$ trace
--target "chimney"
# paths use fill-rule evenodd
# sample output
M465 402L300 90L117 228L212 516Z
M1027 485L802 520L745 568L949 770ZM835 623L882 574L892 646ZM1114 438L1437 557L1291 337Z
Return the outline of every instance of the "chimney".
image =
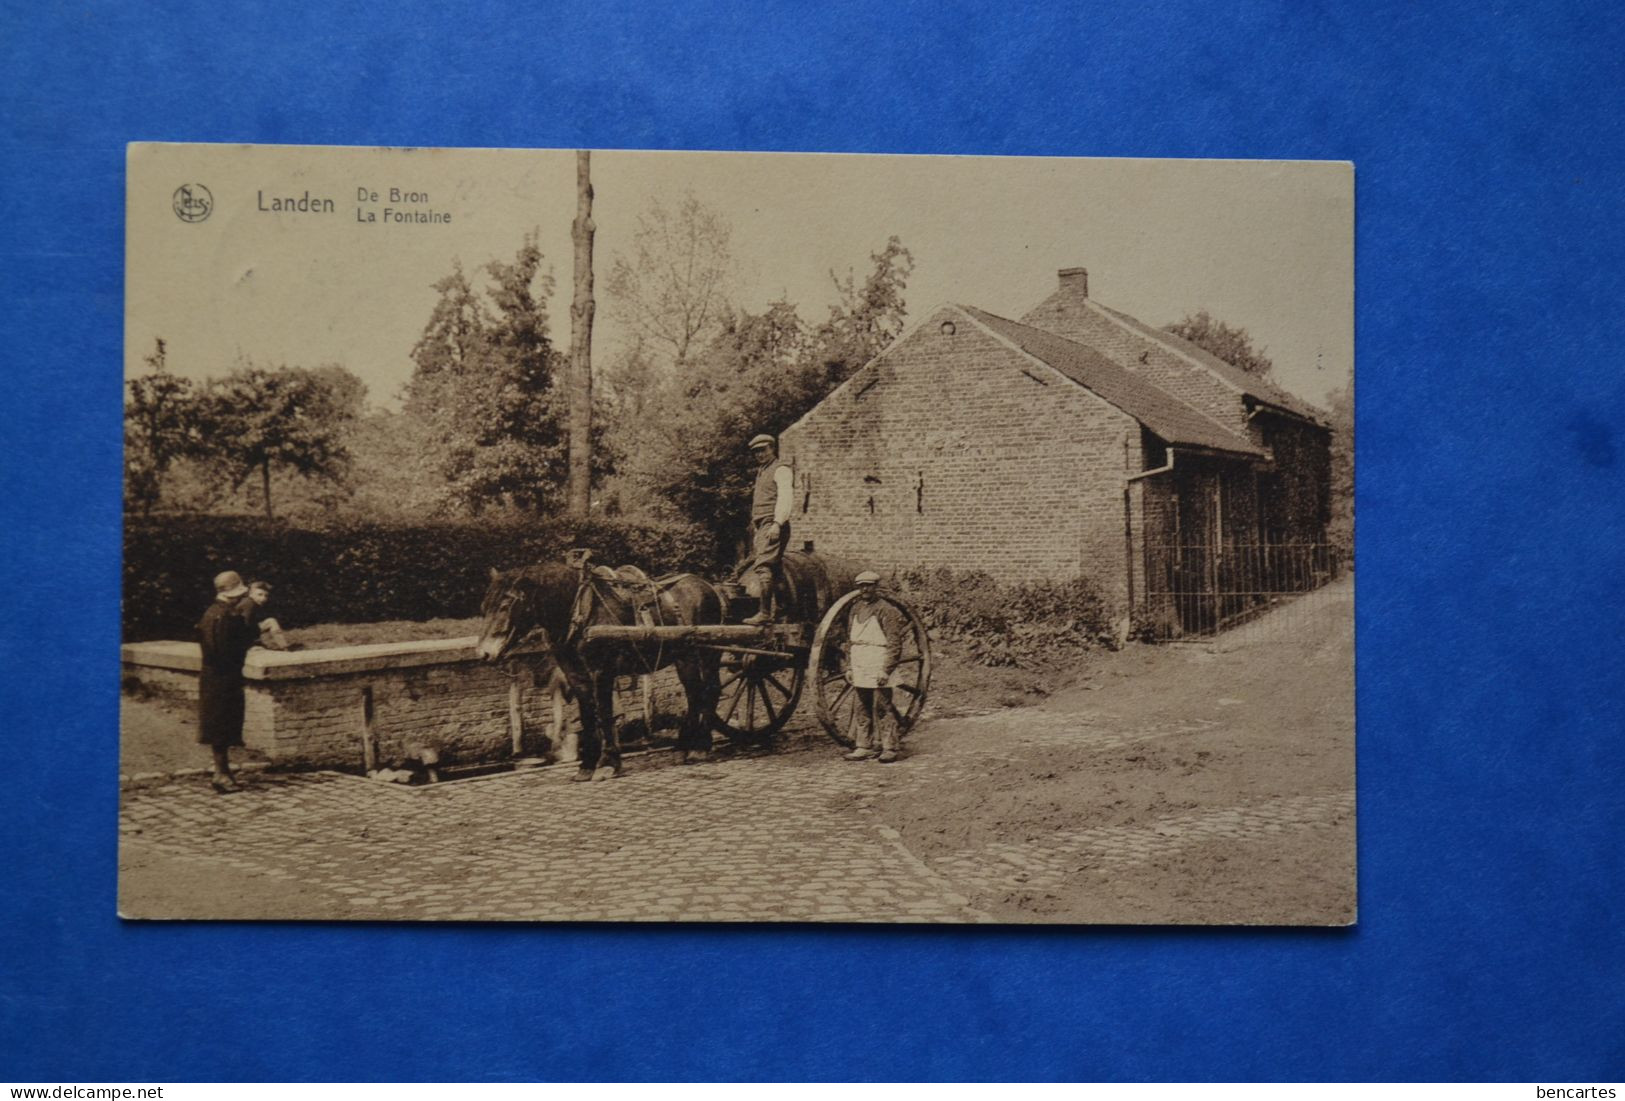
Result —
M1067 296L1086 299L1088 295L1088 274L1087 269L1080 267L1060 269L1058 273L1059 287L1060 291Z

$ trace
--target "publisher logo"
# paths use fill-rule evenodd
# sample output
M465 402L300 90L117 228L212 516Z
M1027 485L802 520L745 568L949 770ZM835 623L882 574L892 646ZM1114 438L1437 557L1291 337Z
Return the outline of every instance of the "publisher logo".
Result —
M200 222L208 218L213 208L213 199L209 189L200 183L182 184L175 190L172 203L175 214L182 222L193 223Z

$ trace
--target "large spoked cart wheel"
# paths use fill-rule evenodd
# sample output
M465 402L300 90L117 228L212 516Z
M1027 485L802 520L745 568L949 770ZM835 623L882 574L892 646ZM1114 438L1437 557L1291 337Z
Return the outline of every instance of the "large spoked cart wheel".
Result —
M817 627L807 663L813 680L818 719L828 734L840 744L851 747L856 743L858 724L862 721L858 693L853 687L850 671L850 622L859 593L853 591L836 600ZM889 679L894 715L890 719L897 722L899 735L906 735L923 711L931 673L931 653L926 627L914 610L898 597L882 590L877 598L900 612L907 625L899 642L898 661Z
M723 649L720 666L720 691L713 718L713 727L737 745L751 746L764 744L780 731L793 715L802 693L805 673L800 661L794 655L750 648Z

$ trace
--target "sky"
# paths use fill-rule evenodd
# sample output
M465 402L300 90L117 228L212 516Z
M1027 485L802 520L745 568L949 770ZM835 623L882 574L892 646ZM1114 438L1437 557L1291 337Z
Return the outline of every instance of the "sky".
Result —
M830 272L867 274L871 256L896 234L917 261L906 295L912 320L950 301L1015 319L1053 290L1059 268L1087 267L1091 297L1158 327L1199 309L1246 330L1274 361L1277 382L1316 404L1351 378L1353 362L1353 169L1344 163L598 151L592 157L598 296L594 363L607 363L625 336L604 290L613 257L630 253L636 218L657 198L671 206L690 192L731 223L736 304L752 311L783 296L815 323L835 297ZM568 348L576 158L572 151L399 149L149 144L129 148L125 375L141 373L156 336L166 339L169 369L199 379L224 373L245 360L264 365L343 364L368 383L370 400L388 409L411 372L410 352L437 299L433 286L459 259L470 274L493 258L509 259L532 228L558 285L549 309L555 343ZM208 214L177 216L179 186L208 192ZM275 209L308 195L315 210ZM400 211L429 220L400 221Z

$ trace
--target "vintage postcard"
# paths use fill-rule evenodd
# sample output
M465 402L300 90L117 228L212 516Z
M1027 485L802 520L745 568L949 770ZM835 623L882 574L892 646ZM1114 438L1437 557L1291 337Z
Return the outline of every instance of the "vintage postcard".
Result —
M127 918L695 922L1349 924L1356 918L1353 493L1353 167L1347 163L135 144L128 149L119 912Z

